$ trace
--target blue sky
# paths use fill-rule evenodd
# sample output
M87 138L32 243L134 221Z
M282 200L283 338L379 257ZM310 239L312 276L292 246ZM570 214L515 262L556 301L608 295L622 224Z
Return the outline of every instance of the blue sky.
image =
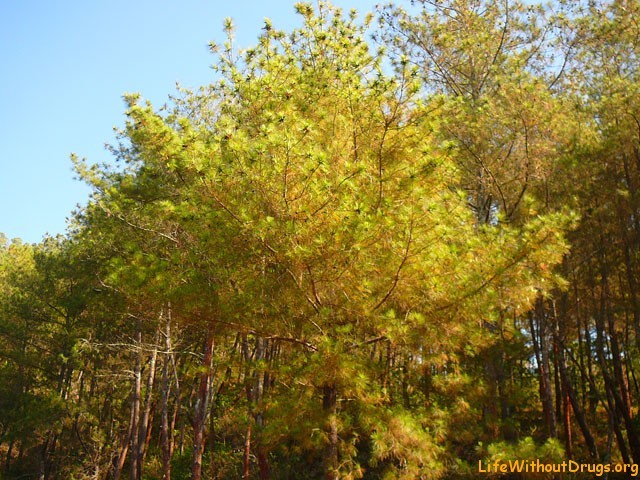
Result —
M45 234L64 233L67 218L75 207L86 202L90 189L75 179L69 157L72 152L92 163L101 163L112 159L103 145L114 141L113 128L124 124L122 93L138 92L157 107L161 106L175 90L176 81L186 87L197 87L214 79L210 66L214 60L207 47L210 40L223 41L222 26L224 18L231 17L236 25L237 44L243 47L253 44L266 17L271 18L277 28L290 29L300 23L293 9L294 0L239 0L229 3L216 0L162 0L20 1L0 0L0 187L0 231L10 238L20 237L27 242L39 242ZM334 0L334 4L364 13L372 10L380 0Z

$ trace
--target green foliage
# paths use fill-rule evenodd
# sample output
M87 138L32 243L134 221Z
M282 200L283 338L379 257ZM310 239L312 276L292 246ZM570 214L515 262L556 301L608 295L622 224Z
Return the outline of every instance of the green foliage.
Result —
M0 407L1 439L30 453L39 448L59 475L76 478L100 478L134 466L131 448L147 446L142 478L161 478L163 465L161 430L173 441L173 478L190 478L195 451L191 443L202 411L206 449L202 465L209 478L236 478L270 469L271 478L470 478L479 459L563 459L563 449L538 426L560 411L567 416L566 438L581 409L569 403L571 382L581 382L579 401L585 410L588 389L607 389L611 397L594 392L589 422L606 412L598 443L611 445L613 414L627 408L615 399L608 379L594 379L594 365L607 374L609 358L629 359L624 369L637 369L630 343L637 268L637 168L630 160L637 154L635 69L623 61L616 72L605 67L633 45L631 12L612 4L602 25L589 16L570 16L521 3L422 1L409 13L391 5L379 10L379 24L324 3L295 5L303 26L284 33L267 20L254 48L234 50L232 21L225 22L227 41L215 46L217 81L196 91L180 90L172 105L157 111L138 94L126 95L126 123L112 152L118 164L90 166L74 157L77 174L94 188L90 203L76 216L69 236L30 246L0 238ZM592 42L605 39L603 52L572 56L599 66L566 79L547 64L552 52L578 31ZM609 257L603 253L605 234L621 238L622 246ZM371 33L390 47L374 50L368 37ZM624 334L624 354L615 354L614 340ZM549 40L543 23L563 31ZM619 383L627 375L620 365L612 373ZM599 301L609 323L594 313ZM149 414L148 433L139 423ZM633 417L623 428L633 435Z
M493 462L497 461L522 460L534 461L539 459L541 463L561 463L564 455L563 449L557 439L548 439L543 445L537 445L531 437L527 437L514 444L510 445L504 442L495 443L486 447L487 460Z

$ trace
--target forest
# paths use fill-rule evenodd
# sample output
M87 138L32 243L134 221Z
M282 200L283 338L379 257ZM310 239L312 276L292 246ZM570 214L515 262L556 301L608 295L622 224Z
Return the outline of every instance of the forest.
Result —
M236 49L231 19L224 24L225 40L210 45L215 64L210 85L173 92L165 106L154 107L140 94L125 94L125 120L105 165L73 157L76 175L93 189L87 203L72 214L67 233L32 244L0 237L0 479L187 479L343 479L595 478L593 473L481 473L479 466L510 460L640 465L640 0L555 1L546 5L517 0L419 0L381 6L371 13L341 10L328 3L295 4L300 27L286 32L266 20L252 48ZM631 478L627 473L602 478Z

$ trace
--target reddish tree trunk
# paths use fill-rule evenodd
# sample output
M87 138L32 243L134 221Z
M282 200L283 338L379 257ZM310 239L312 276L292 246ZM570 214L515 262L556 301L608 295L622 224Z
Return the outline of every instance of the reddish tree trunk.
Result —
M144 409L139 427L138 436L138 449L135 453L137 456L137 478L142 478L142 472L149 436L151 426L150 419L152 408L153 391L155 380L157 353L157 349L158 335L156 335L156 340L150 360L149 371L146 388L145 403Z
M204 346L204 353L202 363L203 371L200 378L195 410L195 415L193 425L194 430L192 470L192 480L201 480L202 476L202 462L204 450L204 442L205 438L204 434L207 412L207 401L209 393L211 372L211 365L213 352L214 332L214 321L210 320Z
M335 384L331 385L325 385L323 388L323 408L326 418L326 426L328 441L324 454L324 458L325 480L338 480L339 476L338 467L338 429L336 416L337 412L337 393Z

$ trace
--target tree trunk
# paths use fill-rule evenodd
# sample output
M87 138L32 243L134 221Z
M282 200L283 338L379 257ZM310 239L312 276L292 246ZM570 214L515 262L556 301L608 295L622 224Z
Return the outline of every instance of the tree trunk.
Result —
M155 379L157 355L158 351L157 346L160 335L157 334L150 360L149 371L146 388L145 401L144 409L140 423L138 433L138 448L135 453L137 456L137 478L140 479L142 478L143 465L148 441L150 424L149 420L152 406L153 392Z
M10 468L13 449L15 443L15 439L11 439L9 443L6 456L5 467L5 472L8 472Z
M257 450L257 455L259 472L259 476L260 480L268 480L271 478L270 474L270 470L268 457L267 452L262 445L258 445Z
M202 363L202 373L200 379L195 409L195 413L193 425L194 430L192 470L192 480L201 480L202 476L202 462L204 450L204 434L207 412L207 406L209 394L214 336L214 321L210 320L203 350L204 352Z
M259 362L272 357L267 354L268 346L268 341L260 337L256 337L255 341L256 343L255 351L253 356L249 354L249 350L247 336L243 334L242 341L242 353L246 366L245 370L246 394L248 405L248 412L249 424L247 428L247 435L245 441L244 464L245 478L249 480L250 472L250 461L252 426L251 422L255 423L257 435L257 440L254 444L258 461L260 480L269 480L270 474L267 452L261 442L260 433L264 426L264 422L263 413L260 409L260 404L264 394L264 390L268 387L269 377L268 372L262 372L254 370L252 374L249 367L251 360ZM273 354L273 345L271 350Z
M338 467L338 453L338 428L336 414L337 416L337 393L335 384L323 386L323 408L326 418L326 424L325 426L328 439L328 443L325 449L324 456L324 468L325 472L324 476L325 480L338 480L339 476Z
M243 480L250 480L250 464L251 442L251 437L254 408L254 387L250 379L250 365L251 357L249 350L247 335L243 333L242 338L242 355L244 363L244 376L246 397L247 397L248 413L247 417L248 423L245 436L244 452L243 457Z
M138 320L138 326L135 339L136 347L136 360L134 374L134 390L132 396L131 440L131 461L130 480L139 480L138 459L138 444L139 438L138 434L140 421L141 383L142 357L142 328L140 320Z
M168 303L167 312L165 319L165 350L163 359L163 363L161 393L161 439L162 461L162 480L171 480L171 436L169 420L169 395L170 391L169 376L170 355L172 354L171 347L171 307Z
M535 328L534 315L530 315L530 325L536 358L539 370L540 394L548 437L555 438L557 437L556 419L554 409L552 392L550 375L549 348L544 317L545 314L541 299L536 309L536 316L538 320L538 329Z
M568 459L573 459L573 435L571 421L571 417L570 402L569 393L563 388L563 422L565 437L565 449L566 455Z
M601 337L606 333L605 318L606 317L610 342L610 353L613 364L615 383L605 366L604 338L600 339L600 355L602 358L601 363L603 367L603 375L605 382L605 386L609 388L614 400L616 411L620 413L627 433L627 437L630 449L630 453L634 463L640 463L640 442L632 416L630 408L629 394L622 369L621 356L614 323L614 319L609 304L609 290L606 266L603 266L602 273L601 307L599 316L599 330L601 330Z
M590 453L591 457L595 460L599 460L596 443L587 424L582 410L577 399L566 370L566 366L563 355L559 354L559 365L560 375L565 396L565 402L568 402L573 410ZM565 420L565 427L567 438L567 454L570 455L571 448L570 417L567 404L565 410L566 419Z
M629 451L622 433L620 417L621 408L621 404L609 373L606 361L607 355L605 351L605 336L606 332L603 318L606 310L604 288L600 300L600 310L595 314L596 326L596 342L597 354L604 383L608 406L613 422L614 431L621 455L625 463L629 463L631 459L629 455ZM606 282L604 275L602 283Z
M132 434L134 412L133 407L131 410L130 419L127 432L123 435L121 435L121 440L120 451L116 465L114 473L113 480L119 480L123 470L127 455Z
M251 433L252 421L249 417L245 438L244 450L243 455L243 480L250 480L250 463L251 441Z

